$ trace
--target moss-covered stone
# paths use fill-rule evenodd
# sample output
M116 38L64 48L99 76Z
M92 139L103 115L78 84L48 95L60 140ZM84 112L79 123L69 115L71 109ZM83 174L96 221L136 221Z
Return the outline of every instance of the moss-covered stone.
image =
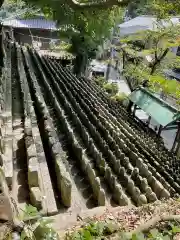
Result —
M57 156L56 159L56 172L58 187L59 191L60 191L63 204L67 207L70 207L71 205L71 199L72 187L72 183L69 174L66 170L64 165L61 161L60 157Z
M147 199L145 195L143 194L142 194L138 197L137 204L139 206L146 204L147 204Z
M62 201L64 205L64 206L69 207L71 206L71 200L72 186L71 181L67 178L69 177L65 176L67 177L63 176L60 182L61 194Z
M36 157L33 157L29 159L28 168L28 183L29 187L39 187L39 174L40 174L38 166L39 165Z
M98 195L98 206L105 206L106 202L106 200L105 193L103 189L100 189Z
M30 189L30 200L33 206L37 207L37 209L41 209L42 207L42 197L43 197L39 187L33 187L31 188Z
M88 162L87 167L87 175L89 179L89 181L92 182L90 183L94 185L95 180L96 176L95 172L92 168L92 167Z
M108 167L106 167L105 172L105 178L110 185L112 184L110 184L111 182L111 175L112 177L111 169Z

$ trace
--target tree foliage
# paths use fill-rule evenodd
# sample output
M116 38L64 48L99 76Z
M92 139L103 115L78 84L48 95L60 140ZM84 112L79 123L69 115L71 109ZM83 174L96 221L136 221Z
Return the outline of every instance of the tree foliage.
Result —
M25 18L28 16L33 14L33 15L39 11L40 10L36 7L31 6L23 1L24 0L15 0L17 1L11 0L6 0L0 10L0 20L1 22L8 19L13 19L18 17Z
M159 18L163 18L167 17L171 15L178 15L180 11L180 5L179 1L171 0L158 0L154 1L150 0L133 0L129 2L128 7L128 16L131 18L138 17L136 16L143 15L149 15L156 16Z
M74 70L76 74L78 74L85 71L88 60L95 57L96 51L98 46L102 44L104 40L110 37L112 29L116 23L116 19L122 15L122 9L116 6L106 9L93 8L81 10L76 8L73 8L69 2L65 0L57 1L45 1L39 0L35 2L37 6L41 7L44 13L48 18L56 20L57 24L60 29L60 38L64 38L68 39L71 46L68 50L77 57L74 63ZM32 3L35 3L34 0L32 0Z
M133 83L133 87L135 87L144 80L149 80L152 90L157 91L162 90L163 94L175 96L178 100L180 95L180 84L175 80L168 80L164 70L180 66L180 58L170 51L171 48L175 46L179 46L180 42L179 40L180 28L179 24L173 25L170 21L166 20L157 21L156 27L152 30L149 30L130 36L120 42L124 43L121 48L126 59L125 64L125 74ZM137 45L137 41L141 41L141 45Z

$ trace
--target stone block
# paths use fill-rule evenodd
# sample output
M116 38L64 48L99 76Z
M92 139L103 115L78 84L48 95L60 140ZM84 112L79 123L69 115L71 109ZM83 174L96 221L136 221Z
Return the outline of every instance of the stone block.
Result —
M56 143L56 139L53 137L48 137L48 139L50 147L51 147Z
M104 168L105 168L106 164L105 160L102 156L102 154L99 154L100 162L100 166Z
M100 166L99 169L100 175L104 177L105 175L105 168Z
M1 160L3 163L3 168L5 175L7 183L9 187L12 186L13 170L12 154L12 149L9 149L9 152L7 152L8 150L6 151L5 155L1 154Z
M106 202L106 200L105 193L103 189L100 189L98 193L98 200L97 198L98 202L98 206L105 206Z
M5 137L6 132L5 131L5 127L2 125L0 129L0 137L3 138Z
M129 180L127 186L127 190L130 195L132 195L133 194L135 190L135 186L133 181L131 180Z
M2 137L0 137L0 151L3 155L5 152L5 147L4 138Z
M0 197L0 219L3 220L8 221L12 221L13 219L13 210L9 201L7 197L1 194Z
M60 163L60 159L57 158L56 161L56 174L57 178L58 188L61 194L61 198L63 203L66 207L70 207L71 205L71 201L72 187L72 183L69 174L66 170L64 165L61 161Z
M39 164L36 157L33 157L29 159L28 168L28 183L29 187L39 187L39 173L40 175L39 168Z
M81 161L82 163L82 149L78 144L74 143L72 147L73 147L73 150L77 157L80 163Z
M27 152L28 158L35 157L37 156L35 144L30 144L27 148Z
M119 200L119 204L120 206L124 206L129 205L129 201L130 202L127 196L123 193L122 194Z
M83 134L83 138L86 144L90 143L89 142L89 134L85 131L81 134Z
M160 194L160 198L162 198L166 199L170 198L170 193L164 188L163 188Z
M149 201L150 202L154 202L158 200L158 199L155 193L153 191L151 194L147 196Z
M87 164L89 160L88 159L86 153L85 155L85 150L83 150L82 157L81 168L83 172L84 170L84 174L86 172Z
M147 165L146 164L142 164L144 165L141 165L140 169L139 167L140 174L142 177L146 177L147 179L152 176L152 174L149 170Z
M153 190L156 194L159 199L160 195L160 194L163 188L162 184L157 180L156 179L153 175L151 179L150 186L151 186Z
M109 149L106 143L104 145L104 154L107 155L109 150Z
M119 172L119 177L122 178L123 178L123 177L125 174L125 168L124 167L120 167Z
M114 195L113 193L113 197L115 201L115 202L121 206L122 206L126 205L123 200L124 200L122 196L123 192L122 188L120 184L117 184L115 188Z
M117 159L118 157L120 160L121 154L121 150L120 152L119 147L116 152Z
M60 150L60 147L59 142L57 142L52 145L52 150L53 154L57 155L55 154L59 154Z
M147 186L148 188L148 183L146 178L143 178L141 181L140 185L142 192L146 192Z
M140 206L146 204L147 204L147 199L145 195L143 194L141 194L138 198L137 205Z
M113 149L114 153L115 151L115 154L119 152L119 147L115 142L113 146L112 145ZM117 158L117 155L116 156ZM120 155L119 154L119 156L120 156Z
M127 166L127 171L128 175L131 175L133 171L134 168L133 167L130 162Z
M95 180L96 176L95 171L93 170L91 165L89 163L87 166L87 173L89 180L93 186L95 184Z
M70 207L71 205L71 198L72 188L72 184L70 180L67 178L69 177L63 176L60 181L61 194L62 202L65 205L63 206Z
M136 186L140 187L142 179L142 177L138 175L133 179L134 181Z
M143 164L144 164L142 159L140 158L138 158L137 154L135 158L134 159L134 160L136 163L137 168L139 168L140 169Z
M134 202L138 203L138 200L141 193L139 189L140 188L135 187L133 192L132 193L132 198Z
M108 167L106 167L105 170L105 178L110 185L111 185L111 175L112 177L111 169Z
M116 178L113 174L111 177L111 181L112 189L115 189L116 185Z
M30 200L33 206L37 207L37 208L39 211L42 207L42 197L43 197L39 187L33 187L31 188L30 189Z
M113 167L114 168L116 164L116 159L112 152L112 151L109 150L108 152L109 160L111 164Z
M125 157L125 154L121 152L120 160L122 160L123 161Z
M121 183L122 181L123 186L126 188L128 184L128 183L130 180L129 176L125 173L123 177Z
M117 174L119 175L120 173L121 164L119 160L119 158L116 162L116 166L115 166Z
M99 193L100 189L100 181L99 177L96 177L93 185L92 185L95 196L98 198Z
M95 160L96 162L98 158L98 154L99 152L95 146L94 147L94 151L93 156Z

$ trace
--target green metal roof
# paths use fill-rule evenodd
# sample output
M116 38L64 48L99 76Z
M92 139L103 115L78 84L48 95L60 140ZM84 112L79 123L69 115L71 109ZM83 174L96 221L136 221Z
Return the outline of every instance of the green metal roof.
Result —
M180 111L179 111L175 108L171 106L161 99L155 96L154 94L147 90L141 87L132 92L130 96L129 95L129 99L133 102L140 108L150 116L157 122L164 127L170 124L171 123L175 122L178 120L180 120Z

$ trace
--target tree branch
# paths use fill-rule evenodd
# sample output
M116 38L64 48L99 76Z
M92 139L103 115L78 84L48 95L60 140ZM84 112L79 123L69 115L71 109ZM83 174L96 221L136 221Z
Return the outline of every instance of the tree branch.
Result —
M150 64L151 70L150 76L151 75L153 75L157 67L157 65L159 65L163 59L164 59L169 51L169 48L165 49L162 55L158 57L157 56L154 62L155 63Z
M130 1L131 0L109 0L97 2L85 3L80 3L79 1L75 0L66 0L66 3L72 7L72 8L77 9L84 9L95 8L93 9L100 8L104 9L111 8L113 6L117 6L124 7L128 5Z
M159 58L158 60L161 61L163 60L169 51L169 48L166 48L163 53Z
M176 221L180 222L180 215L170 215L160 216L161 215L157 216L151 219L145 223L141 225L136 229L130 232L131 236L132 234L136 234L142 232L148 232L148 231L156 226L158 222L167 221Z

